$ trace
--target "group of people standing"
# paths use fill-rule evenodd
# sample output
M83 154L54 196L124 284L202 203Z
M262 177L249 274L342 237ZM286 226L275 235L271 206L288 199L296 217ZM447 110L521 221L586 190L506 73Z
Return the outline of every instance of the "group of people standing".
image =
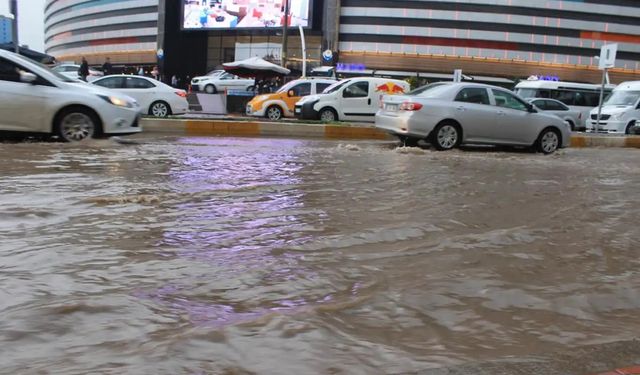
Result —
M143 66L137 66L130 68L125 66L122 70L123 74L135 74L143 76L150 76L157 80L160 80L160 72L158 66L154 66L152 70L146 72ZM82 57L82 61L79 69L78 74L83 81L87 81L87 77L90 75L90 71L88 62L85 57ZM102 71L105 76L113 74L116 74L112 65L109 57L106 57L105 61L102 66Z

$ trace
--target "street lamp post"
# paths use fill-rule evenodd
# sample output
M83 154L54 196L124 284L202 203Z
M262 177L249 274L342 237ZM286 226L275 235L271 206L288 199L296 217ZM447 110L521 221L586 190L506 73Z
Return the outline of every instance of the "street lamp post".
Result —
M19 49L18 28L18 11L17 0L10 0L10 10L13 15L14 18L12 24L12 36L14 47L15 53L19 53Z
M287 56L288 40L288 28L289 24L288 20L289 16L289 0L284 0L285 3L284 8L284 12L283 35L282 47L281 60L281 66L286 67Z

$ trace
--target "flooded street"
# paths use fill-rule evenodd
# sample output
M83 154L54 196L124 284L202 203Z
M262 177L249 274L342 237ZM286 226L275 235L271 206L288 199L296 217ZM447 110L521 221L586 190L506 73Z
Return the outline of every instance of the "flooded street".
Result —
M446 153L417 149L401 152L390 143L236 138L138 138L140 144L120 144L106 139L79 145L51 143L0 143L2 163L0 186L0 374L34 373L191 374L449 374L435 369L491 361L548 361L578 348L632 340L640 333L640 191L640 151L620 149L568 149L547 157L540 154L475 149ZM558 369L569 375L608 369L576 367Z

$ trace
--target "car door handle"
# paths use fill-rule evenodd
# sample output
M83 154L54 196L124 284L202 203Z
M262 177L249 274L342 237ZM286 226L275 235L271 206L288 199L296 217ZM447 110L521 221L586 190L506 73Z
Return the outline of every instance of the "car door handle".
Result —
M368 105L371 105L371 98L369 98L368 101Z
M458 106L456 109L459 111L465 111L466 109L466 108L462 106Z

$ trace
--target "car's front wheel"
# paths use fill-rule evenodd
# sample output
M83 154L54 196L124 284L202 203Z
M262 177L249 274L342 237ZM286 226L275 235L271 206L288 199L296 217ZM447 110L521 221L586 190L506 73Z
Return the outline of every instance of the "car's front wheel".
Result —
M329 108L324 108L319 112L319 117L321 121L326 123L333 122L338 120L338 117L336 113L333 109Z
M551 128L547 128L541 132L537 142L537 148L539 152L546 154L550 154L556 151L560 146L560 136L558 131Z
M456 147L460 144L461 140L461 133L459 129L458 125L452 122L444 122L437 126L434 130L432 136L432 144L437 150L442 151L450 150Z
M157 102L152 103L149 109L149 114L155 117L161 117L163 118L168 116L171 112L169 105L166 103L161 101L157 101Z
M281 108L275 105L268 107L267 112L267 118L271 120L279 120L281 119L283 114Z
M99 122L95 114L89 110L81 107L67 109L60 113L57 117L55 125L55 134L62 140L66 142L77 142L92 138L95 134L99 132Z
M217 92L217 91L216 87L212 84L208 84L207 86L206 84L204 91L209 94L216 94Z
M629 135L632 134L632 131L635 126L635 122L630 122L632 123L628 124L625 130L625 134Z

